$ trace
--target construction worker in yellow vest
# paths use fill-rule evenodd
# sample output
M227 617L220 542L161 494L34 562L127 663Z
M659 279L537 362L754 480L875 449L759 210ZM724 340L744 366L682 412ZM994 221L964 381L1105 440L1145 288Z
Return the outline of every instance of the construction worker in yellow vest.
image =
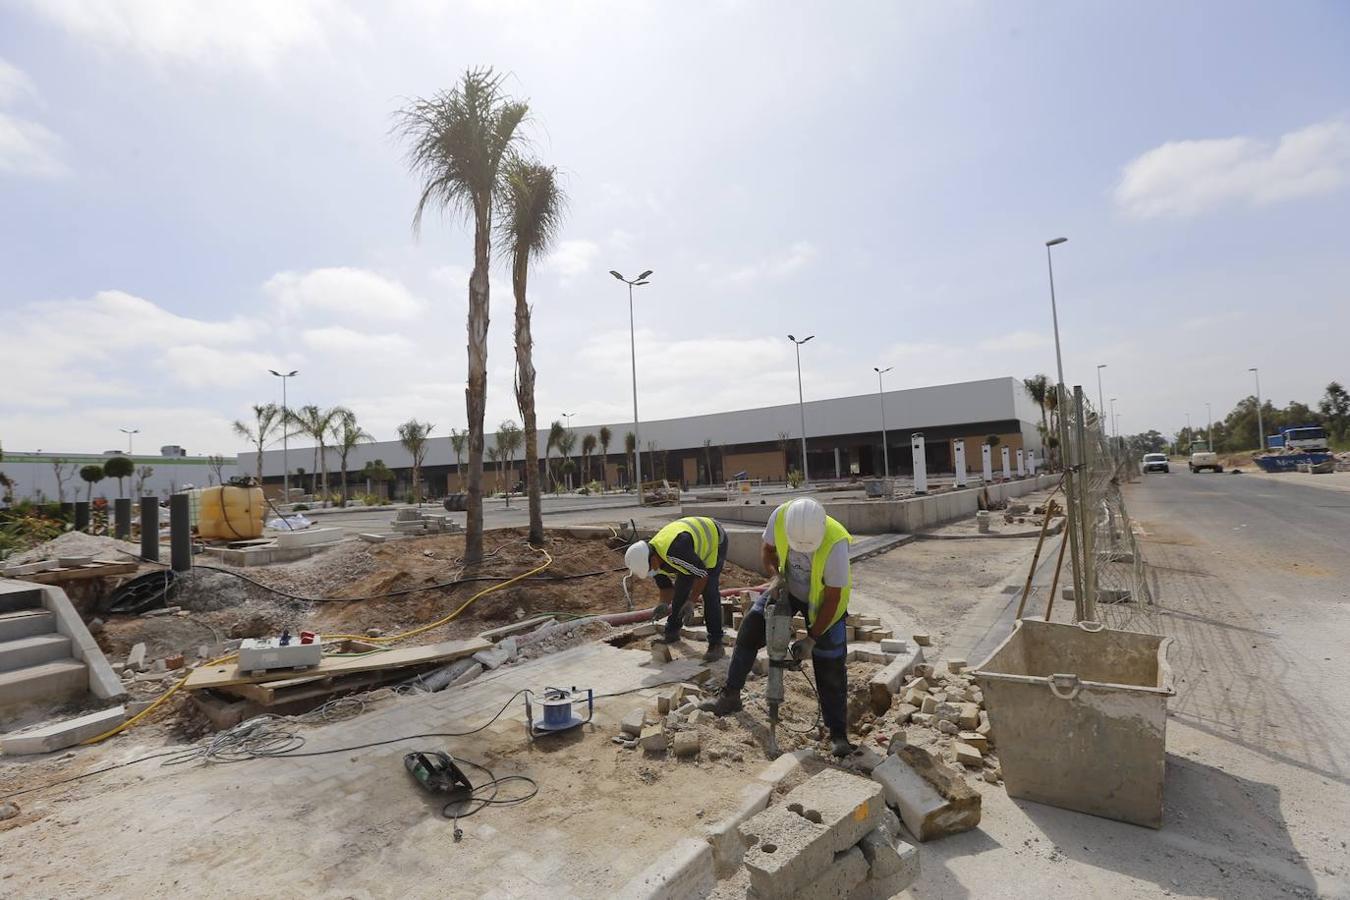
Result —
M856 750L847 737L846 615L851 591L851 575L848 552L851 535L840 523L828 516L820 502L803 496L780 506L771 515L762 536L761 561L765 572L786 587L793 612L804 616L808 635L793 642L791 652L795 659L811 658L822 718L830 734L833 753L843 757ZM740 693L757 655L766 642L765 606L768 591L759 597L741 622L723 688L717 697L702 704L702 708L722 716L741 710Z
M625 563L635 578L653 577L660 592L661 603L670 609L662 635L655 638L655 642L673 643L679 640L687 603L693 595L702 596L708 645L704 660L714 660L726 655L723 646L724 633L720 595L720 577L727 554L727 535L715 520L705 517L684 517L664 526L648 541L636 541L625 552Z

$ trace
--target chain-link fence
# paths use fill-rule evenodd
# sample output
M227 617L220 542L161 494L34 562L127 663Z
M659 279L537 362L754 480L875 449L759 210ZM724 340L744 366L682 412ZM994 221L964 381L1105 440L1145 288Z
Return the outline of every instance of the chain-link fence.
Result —
M1117 619L1153 602L1139 545L1121 493L1121 486L1139 476L1135 462L1105 431L1103 419L1086 403L1081 387L1075 387L1071 395L1066 389L1059 403L1059 442L1066 467L1064 486L1075 620L1103 621L1114 626ZM1066 571L1064 581L1071 580Z

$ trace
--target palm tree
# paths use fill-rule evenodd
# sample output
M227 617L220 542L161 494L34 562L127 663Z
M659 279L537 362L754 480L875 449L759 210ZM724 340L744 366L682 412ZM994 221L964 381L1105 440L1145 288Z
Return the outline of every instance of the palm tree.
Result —
M630 431L625 434L624 442L628 468L628 477L630 482L636 485L635 478L635 468L637 441L635 433ZM640 491L640 487L635 488Z
M585 473L585 480L588 484L591 480L591 458L594 452L598 442L596 437L593 433L588 433L582 438L581 449Z
M342 506L346 506L349 500L348 477L348 458L351 451L360 442L374 440L373 436L359 426L353 413L344 409L345 415L338 416L332 427L334 444L338 452L341 471L342 493Z
M266 445L274 439L274 435L286 427L281 410L274 402L261 405L256 404L252 406L256 424L251 427L238 419L233 422L232 429L236 435L248 441L256 450L256 481L261 486L263 475L263 451Z
M506 464L509 471L505 485L506 501L508 508L512 485L511 480L514 474L514 462L516 454L520 448L523 440L523 431L513 420L508 419L503 421L499 426L496 438L496 443L500 450L499 460ZM540 542L542 542L542 526L540 532Z
M484 418L487 388L487 338L489 323L489 273L494 210L504 196L503 169L522 136L518 131L528 112L528 104L510 99L502 89L503 77L488 68L467 70L458 86L428 99L419 99L400 112L398 129L410 144L408 164L423 183L413 219L414 232L419 231L424 212L434 206L474 219L474 261L468 287L467 345L468 365L466 400L469 438L465 562L469 566L481 562L483 547L482 469L484 448Z
M549 434L546 443L546 454L545 465L549 467L549 459L552 449L559 447L565 434L565 429L560 420L555 420L551 423ZM550 476L553 483L555 494L557 494L559 484L558 473L550 468Z
M599 432L599 441L602 453L602 461L601 465L602 473L602 492L607 490L607 465L608 449L612 440L612 433L608 426L602 426Z
M504 455L502 449L499 445L495 444L486 448L485 454L489 464L495 468L495 488L494 493L500 491L502 482L501 461Z
M1047 395L1050 389L1048 376L1039 374L1022 380L1028 393L1040 408L1042 419L1042 436L1045 440L1049 435L1049 425L1046 406L1047 402Z
M461 471L461 461L465 449L468 436L467 431L461 431L451 427L449 439L456 456L456 474L459 481L459 486L463 488L463 481Z
M416 504L420 507L422 497L420 490L420 471L427 447L427 442L434 425L428 422L420 422L414 418L398 426L397 430L401 444L412 458L412 487Z
M535 404L535 370L532 359L531 311L527 301L527 288L530 262L548 248L558 232L565 198L557 184L556 169L515 156L506 167L505 196L499 233L509 246L515 307L516 392L517 406L522 416L529 515L529 542L537 545L543 542L541 491L537 452L537 416Z
M568 491L572 489L570 472L576 468L570 457L576 444L577 437L575 433L568 428L558 440L558 447L563 458L562 470L568 475L567 482Z
M336 423L347 417L354 417L353 413L345 407L339 406L322 409L314 405L306 405L295 411L288 411L289 418L296 430L293 434L302 434L316 440L315 455L316 466L313 474L314 484L313 493L318 494L321 474L323 504L327 507L330 494L326 452L328 448L327 440Z

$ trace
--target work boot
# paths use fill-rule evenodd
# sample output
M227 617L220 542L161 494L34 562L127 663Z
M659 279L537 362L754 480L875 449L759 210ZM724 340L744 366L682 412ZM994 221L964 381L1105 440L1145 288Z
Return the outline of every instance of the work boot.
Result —
M850 742L847 735L832 735L831 742L833 755L837 757L846 757L856 752L858 748Z
M700 710L711 712L718 717L726 716L741 710L742 704L739 692L731 693L724 691L718 694L714 699L706 700L698 706Z
M721 659L725 657L726 653L724 646L719 643L717 644L710 644L702 657L703 661L709 662Z

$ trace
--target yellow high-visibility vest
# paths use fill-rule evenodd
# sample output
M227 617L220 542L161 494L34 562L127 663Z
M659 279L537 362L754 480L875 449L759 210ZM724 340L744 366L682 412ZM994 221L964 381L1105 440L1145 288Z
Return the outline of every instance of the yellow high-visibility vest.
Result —
M814 628L823 600L823 576L826 563L833 547L840 541L851 542L851 535L843 526L831 517L827 516L825 534L821 544L812 555L808 603L810 614L809 624ZM785 505L779 509L775 524L775 543L780 567L786 572L790 548L786 531ZM841 591L841 598L833 618L824 627L816 630L822 633L837 622L846 614L851 593L851 565L847 580Z
M666 525L648 542L650 547L656 550L663 560L668 560L669 545L681 534L688 533L692 537L696 554L706 570L714 568L718 561L718 552L719 542L717 526L713 519L706 517L684 517Z

